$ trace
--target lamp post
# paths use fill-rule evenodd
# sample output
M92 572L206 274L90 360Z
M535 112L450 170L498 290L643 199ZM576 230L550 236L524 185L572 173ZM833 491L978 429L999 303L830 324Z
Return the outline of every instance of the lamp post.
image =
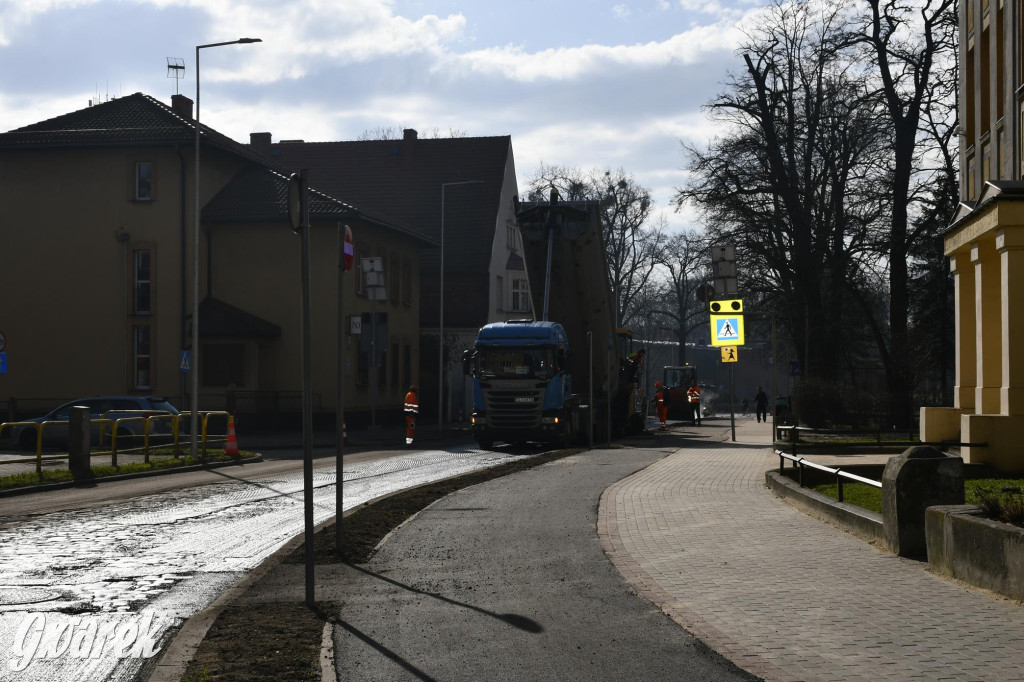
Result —
M474 184L481 184L481 180L464 181L441 183L441 245L440 256L439 323L439 364L438 411L439 415L438 426L438 432L442 432L444 414L443 409L444 365L443 357L444 343L444 255L445 229L445 190L447 186Z
M195 136L194 165L194 232L193 255L193 298L192 321L191 396L190 433L190 446L193 459L197 458L198 442L198 393L199 389L198 370L199 324L199 302L200 204L200 49L229 45L262 42L260 38L241 38L236 40L196 46L195 56L196 64Z

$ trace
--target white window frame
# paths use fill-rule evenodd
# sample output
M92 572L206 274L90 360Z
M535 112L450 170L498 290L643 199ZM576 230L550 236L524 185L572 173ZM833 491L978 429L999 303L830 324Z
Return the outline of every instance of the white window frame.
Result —
M135 163L134 188L134 197L136 201L153 201L153 166L152 162L146 161L140 161Z
M147 324L133 325L132 329L133 369L132 374L133 388L137 390L147 390L152 388L152 342L151 327ZM146 381L142 381L140 375L140 359L147 359ZM145 341L146 353L140 352L143 339Z
M132 313L136 315L148 315L152 313L152 278L153 256L151 249L143 248L133 249L132 262L133 272ZM148 259L148 273L144 279L141 275L140 259L144 256ZM147 294L144 308L140 303L139 291L144 284L146 288Z
M512 281L512 311L519 313L529 313L531 308L529 293L528 281L525 279L514 278Z

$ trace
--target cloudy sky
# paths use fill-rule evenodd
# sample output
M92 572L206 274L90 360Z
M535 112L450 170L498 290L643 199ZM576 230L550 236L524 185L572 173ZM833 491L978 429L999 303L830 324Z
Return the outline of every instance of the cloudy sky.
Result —
M0 0L0 130L6 131L86 107L90 101L142 92L168 103L176 90L195 98L195 45L258 36L263 43L204 49L201 56L201 120L242 143L254 131L270 131L274 140L346 141L379 127L414 127L424 133L457 130L471 136L511 135L521 192L541 162L589 169L622 168L650 189L672 228L691 226L690 217L670 210L673 188L683 183L681 139L703 144L713 133L700 107L719 91L728 71L740 67L734 49L741 36L738 26L755 19L761 0L237 0ZM167 57L182 58L186 67L180 82L167 77Z

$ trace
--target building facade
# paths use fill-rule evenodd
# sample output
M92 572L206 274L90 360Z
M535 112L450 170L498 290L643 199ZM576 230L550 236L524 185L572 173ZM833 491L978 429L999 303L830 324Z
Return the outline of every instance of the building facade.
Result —
M949 408L921 408L921 439L925 441L959 441L966 444L960 451L967 462L988 463L1006 472L1024 471L1024 454L1019 445L1024 437L1024 185L1021 181L1024 152L1021 132L1024 115L1024 15L1021 0L970 0L960 5L960 119L961 205L944 237L944 249L954 275L956 354L954 404Z
M0 134L0 199L6 210L2 239L7 260L0 272L0 329L6 337L7 372L0 377L0 400L8 399L9 412L29 417L65 400L97 394L164 394L182 409L190 406L188 375L182 371L182 352L192 350L195 126L190 99L176 95L170 106L138 93ZM264 157L203 125L200 130L199 352L188 370L200 373L200 409L298 410L301 386L299 240L287 224L287 174ZM330 414L335 407L338 361L344 366L347 408L365 414L375 407L400 412L404 383L418 376L420 300L416 294L401 296L389 309L389 364L371 392L356 338L338 333L339 310L347 331L374 307L352 287L345 289L339 306L338 233L346 224L376 250L387 252L389 273L401 293L418 275L419 249L437 245L424 231L381 214L366 212L322 192L314 191L311 209L314 392L317 409Z

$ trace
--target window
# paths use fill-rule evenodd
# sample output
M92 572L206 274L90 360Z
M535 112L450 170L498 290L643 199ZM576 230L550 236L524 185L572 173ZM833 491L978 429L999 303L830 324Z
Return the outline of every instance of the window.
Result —
M966 193L968 201L973 201L976 197L976 187L975 189L976 171L975 165L976 157L972 154L967 157L967 164Z
M133 389L150 389L152 384L150 371L151 349L150 329L149 325L133 325Z
M139 201L150 201L153 197L153 183L152 162L137 162L135 165L135 186L134 198Z
M506 244L509 249L515 251L517 247L516 232L516 228L515 223L510 220L506 222Z
M413 279L412 274L412 265L410 260L406 259L403 263L402 268L402 303L407 306L412 304Z
M133 253L133 296L132 313L136 315L147 315L152 312L151 303L151 289L152 283L151 272L152 252L148 249L135 249Z
M397 343L393 343L391 347L391 386L399 386L399 372L400 368L399 361L399 346Z
M412 376L411 347L408 343L403 346L403 386L407 387L412 385Z
M364 386L368 385L368 353L365 351L360 349L357 355L357 365L356 384L360 386Z
M496 281L496 287L495 294L496 298L495 307L496 311L504 311L504 297L503 276L497 276Z
M206 386L215 386L226 387L233 384L237 387L245 387L245 346L241 343L228 343L226 344L206 344L201 347L202 359L202 384Z
M399 266L399 259L398 254L393 252L391 255L388 267L390 271L390 283L389 287L391 300L396 306L399 302L400 282L401 270Z
M356 294L359 296L365 296L365 278L362 265L363 251L357 247L354 254L354 267L356 283Z
M512 285L512 311L526 313L530 312L530 304L528 286L527 280L523 279L514 279Z

